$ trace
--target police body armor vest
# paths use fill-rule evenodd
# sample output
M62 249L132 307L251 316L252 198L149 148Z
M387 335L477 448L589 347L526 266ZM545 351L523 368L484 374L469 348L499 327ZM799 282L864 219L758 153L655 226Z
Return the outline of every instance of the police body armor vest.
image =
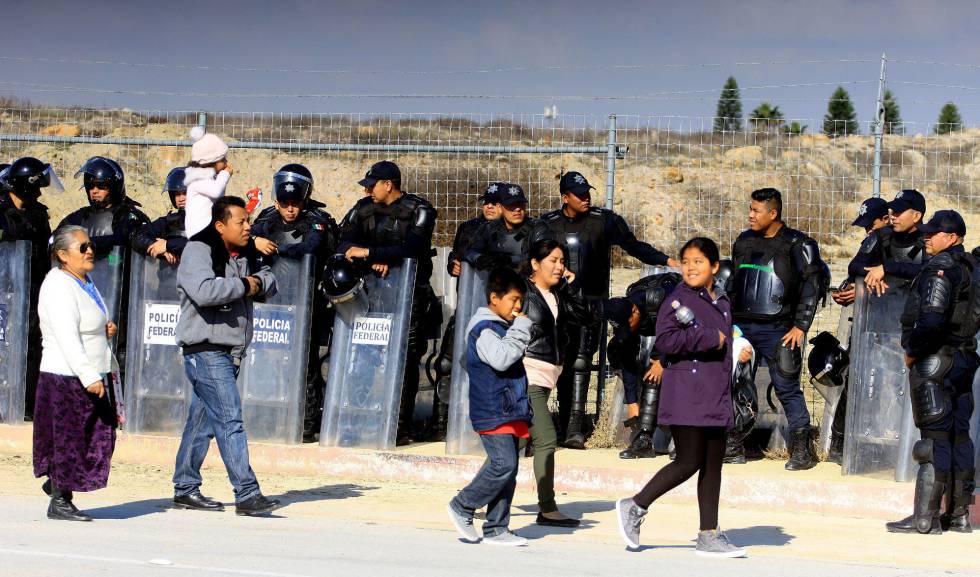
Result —
M736 241L734 259L738 264L733 283L735 296L732 307L734 313L761 319L787 318L792 315L796 304L793 300L799 288L799 273L793 265L792 249L795 243L804 239L803 235L784 226L774 237L766 239L761 235L746 235Z
M108 236L114 234L115 210L111 209L99 209L89 208L86 212L81 222L81 226L86 229L90 237L103 236Z
M422 199L406 192L396 203L387 207L382 207L376 203L371 202L363 204L359 209L362 232L365 238L369 239L372 245L396 245L405 242L408 231L414 223L414 214L417 208L421 205Z
M502 220L498 219L489 225L489 245L491 253L509 257L514 268L519 268L529 255L533 225L529 219L525 220L520 227L512 230L507 229Z
M902 329L914 326L921 310L921 296L919 292L919 283L928 276L934 275L936 270L941 270L956 266L961 267L961 281L959 285L950 289L952 293L950 307L952 309L950 330L946 332L944 345L967 351L976 351L976 334L980 326L980 294L976 290L974 275L978 275L975 261L972 256L964 253L940 253L932 258L910 285L909 292L901 318Z
M928 255L925 251L921 233L917 235L912 243L904 245L896 241L895 232L889 227L879 229L882 246L881 250L883 258L891 262L900 263L921 264L926 260ZM903 279L897 279L889 275L886 276L905 287L910 281Z
M169 212L165 218L165 238L169 239L172 238L186 237L186 232L184 227L185 219L185 215L183 211Z
M579 219L571 220L564 216L560 210L546 215L545 222L558 239L566 245L569 255L567 267L581 279L584 294L592 296L596 294L605 295L608 291L609 248L605 238L605 216L602 208L594 207ZM585 275L586 270L590 275Z

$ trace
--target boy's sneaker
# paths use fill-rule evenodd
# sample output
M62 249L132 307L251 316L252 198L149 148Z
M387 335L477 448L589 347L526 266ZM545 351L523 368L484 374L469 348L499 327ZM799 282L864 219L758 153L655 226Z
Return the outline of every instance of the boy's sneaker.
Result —
M467 517L457 512L450 503L447 507L448 514L454 526L462 538L467 541L475 543L481 540L473 525L473 521L472 517Z
M628 547L635 549L640 547L639 538L641 525L648 510L640 508L632 498L619 499L616 503L616 508L619 531L621 536Z
M485 536L482 542L485 544L499 546L526 546L528 542L526 538L520 536L510 531L507 531L494 536Z
M699 531L695 554L701 556L723 558L731 558L746 557L747 553L745 549L733 545L728 539L724 532L719 529L714 530Z

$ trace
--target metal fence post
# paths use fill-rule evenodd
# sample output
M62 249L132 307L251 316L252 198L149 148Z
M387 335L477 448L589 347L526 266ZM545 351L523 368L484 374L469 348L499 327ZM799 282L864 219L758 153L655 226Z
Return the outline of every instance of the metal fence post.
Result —
M609 115L606 158L607 162L605 208L612 210L614 205L614 197L616 162L619 151L616 141L616 115ZM596 400L596 419L601 416L602 406L607 375L607 358L606 343L608 331L608 321L602 320L599 332L599 348L597 393Z
M883 99L884 93L886 62L886 54L882 53L881 63L876 106L877 106L873 129L874 135L873 176L873 196L880 199L881 193L881 158L883 139L884 127L886 119Z
M198 125L205 129L206 132L207 126L207 116L206 112L201 111L203 112L199 112L198 123Z

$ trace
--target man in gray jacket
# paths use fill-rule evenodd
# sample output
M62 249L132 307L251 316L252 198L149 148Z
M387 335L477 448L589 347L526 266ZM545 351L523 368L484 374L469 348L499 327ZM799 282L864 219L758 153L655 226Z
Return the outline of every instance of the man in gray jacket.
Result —
M252 297L274 295L276 291L275 277L267 266L250 273L256 259L248 258L255 250L249 246L250 228L244 200L225 196L216 201L213 207L211 224L190 239L183 252L177 275L180 316L177 327L177 342L182 348L185 372L193 388L189 412L177 456L173 481L175 489L174 502L177 508L223 511L223 505L202 495L200 468L206 456L211 438L215 438L236 497L236 513L240 515L256 515L268 513L280 507L280 502L263 497L249 461L247 442L242 416L242 404L236 384L240 363L252 335L253 312Z

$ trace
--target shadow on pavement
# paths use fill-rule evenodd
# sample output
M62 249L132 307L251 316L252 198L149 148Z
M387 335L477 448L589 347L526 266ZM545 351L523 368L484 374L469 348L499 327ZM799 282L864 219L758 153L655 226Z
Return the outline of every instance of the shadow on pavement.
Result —
M781 527L777 526L756 526L752 527L729 529L723 530L732 543L738 546L748 547L757 546L783 546L789 544L796 536L789 534Z
M95 519L113 519L118 520L135 518L157 513L162 513L172 508L173 504L172 499L166 498L150 499L82 510Z
M365 491L376 490L378 487L360 485L358 484L337 484L335 485L325 485L314 488L288 491L279 495L270 496L270 497L282 500L284 506L297 503L302 503L320 501L345 499L363 496Z

